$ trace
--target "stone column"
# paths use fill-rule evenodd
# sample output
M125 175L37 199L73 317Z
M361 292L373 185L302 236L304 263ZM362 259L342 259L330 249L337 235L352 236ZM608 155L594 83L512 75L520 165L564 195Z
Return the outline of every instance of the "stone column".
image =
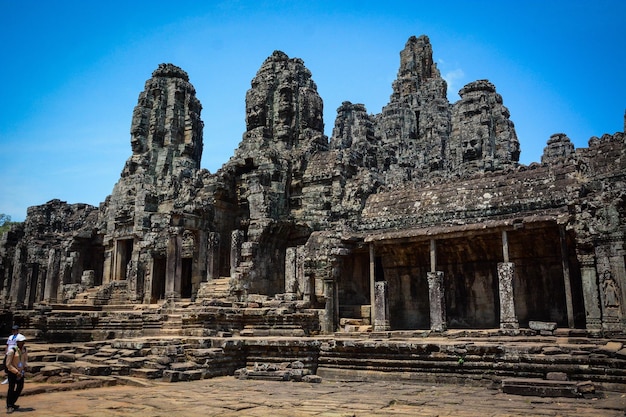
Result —
M166 299L176 299L181 297L181 284L182 262L181 252L182 246L182 236L177 232L170 233L167 251L166 270L165 295Z
M231 240L230 263L230 274L232 278L235 275L236 269L239 265L241 261L241 247L243 240L244 236L244 232L241 230L234 230L231 234Z
M565 292L568 323L568 328L574 328L575 326L573 306L569 262L569 257L566 238L565 229L565 225L560 225L559 228L560 236L561 252L564 286Z
M388 283L385 281L375 282L375 299L374 310L376 310L374 314L375 319L373 331L388 331L390 328L388 298Z
M209 232L207 240L207 279L208 281L219 278L219 268L220 246L220 234L216 232Z
M499 287L500 309L500 329L519 329L519 324L516 316L515 309L513 283L515 264L510 262L502 262L497 265Z
M447 326L446 321L446 312L444 290L443 285L444 271L435 271L433 272L428 272L427 276L429 291L430 317L430 330L435 331L442 332L446 330Z
M502 242L503 258L503 262L505 263L509 263L509 249L508 238L508 234L506 230L502 230Z
M115 240L114 264L115 262L113 280L118 281L116 280L121 280L126 278L124 273L126 266L127 259L125 259L125 252L124 243L120 240Z
M623 324L626 323L626 317L623 300L626 296L625 286L626 276L624 261L624 257L623 240L618 236L613 235L594 244L595 248L596 269L598 280L600 309L601 307L602 328L608 331L619 331L623 329Z
M335 299L334 292L335 284L333 279L330 277L324 279L325 312L324 316L325 316L321 324L322 330L323 333L328 334L335 332L335 324L334 320L335 316Z
M586 317L586 330L597 331L602 328L602 323L596 272L595 263L595 257L592 255L583 255L579 254L578 257L581 267L581 277L583 294Z
M375 263L375 252L373 243L370 243L369 248L369 267L370 289L370 323L374 324L376 316L375 309Z
M298 299L303 299L305 293L306 281L307 277L305 275L305 252L304 245L300 245L296 247L296 283L297 287L296 291L296 295Z
M297 266L296 261L297 255L297 251L296 247L287 247L285 254L285 269L284 267L285 275L284 277L285 281L285 290L284 288L285 296L285 300L292 301L296 299L297 285L297 278L296 274Z
M27 259L27 248L20 246L16 247L13 265L12 279L11 280L10 296L11 306L18 308L23 308L26 289L27 269L26 265Z
M48 253L47 276L44 289L44 302L51 303L57 303L57 298L59 282L59 252L57 249L51 248Z
M436 256L436 240L431 238L430 243L430 268L431 266L430 272L436 272L436 265L437 261Z

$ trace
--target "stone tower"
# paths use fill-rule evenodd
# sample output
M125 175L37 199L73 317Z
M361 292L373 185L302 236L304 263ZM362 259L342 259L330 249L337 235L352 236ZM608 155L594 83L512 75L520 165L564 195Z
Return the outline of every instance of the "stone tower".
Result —
M105 251L104 282L115 281L127 281L132 297L142 297L146 262L148 257L141 247L151 246L152 253L165 252L168 240L168 229L178 222L176 214L189 199L192 179L199 171L202 152L203 123L200 118L201 105L185 71L171 64L160 64L146 83L144 91L140 93L137 104L133 112L131 127L131 140L132 154L122 170L121 177L103 206L101 230L106 231L104 238Z

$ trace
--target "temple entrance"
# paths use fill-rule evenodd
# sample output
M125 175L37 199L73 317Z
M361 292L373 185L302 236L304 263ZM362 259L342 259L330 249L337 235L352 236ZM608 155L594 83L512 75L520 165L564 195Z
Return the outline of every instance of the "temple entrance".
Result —
M346 258L343 263L342 274L339 278L337 285L337 289L339 305L339 317L353 319L369 319L370 291L369 264L369 255L366 251L359 253L355 253L353 257Z
M114 280L123 280L127 279L127 270L128 262L131 260L132 256L134 240L131 238L129 239L120 239L116 241L115 264L115 271Z
M190 298L192 294L192 272L193 258L182 258L181 263L181 298Z
M471 235L455 238L437 240L437 270L444 271L444 288L446 308L447 328L498 328L500 319L500 305L498 285L497 264L503 260L502 244L500 232L491 234Z
M158 258L153 258L152 278L150 303L155 304L160 300L165 299L165 291L166 269L167 262L165 257L160 257Z

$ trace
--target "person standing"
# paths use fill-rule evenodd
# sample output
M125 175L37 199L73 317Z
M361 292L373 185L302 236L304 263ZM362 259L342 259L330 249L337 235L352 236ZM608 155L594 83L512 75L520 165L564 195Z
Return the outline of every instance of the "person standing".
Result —
M16 339L19 334L20 336L19 330L19 326L15 324L12 328L12 334L7 340L7 346L5 354L8 354L12 347L16 346ZM2 380L1 384L7 384L8 382L8 371L6 371L6 365L4 362L3 365L7 374L7 378L3 381Z
M7 413L11 413L20 407L15 404L21 393L24 385L24 378L27 365L27 352L25 346L26 338L20 334L15 338L16 344L7 354L5 362L8 373L9 385L6 399L7 409Z

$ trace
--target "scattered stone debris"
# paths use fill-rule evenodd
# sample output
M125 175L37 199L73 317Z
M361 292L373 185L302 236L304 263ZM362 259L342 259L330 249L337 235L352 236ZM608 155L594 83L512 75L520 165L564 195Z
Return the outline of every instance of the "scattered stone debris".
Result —
M254 379L280 381L289 381L300 382L319 383L323 380L320 376L314 375L306 368L303 363L299 361L288 363L273 364L269 363L255 363L252 369L245 368L241 368L235 371L235 376L240 379Z

